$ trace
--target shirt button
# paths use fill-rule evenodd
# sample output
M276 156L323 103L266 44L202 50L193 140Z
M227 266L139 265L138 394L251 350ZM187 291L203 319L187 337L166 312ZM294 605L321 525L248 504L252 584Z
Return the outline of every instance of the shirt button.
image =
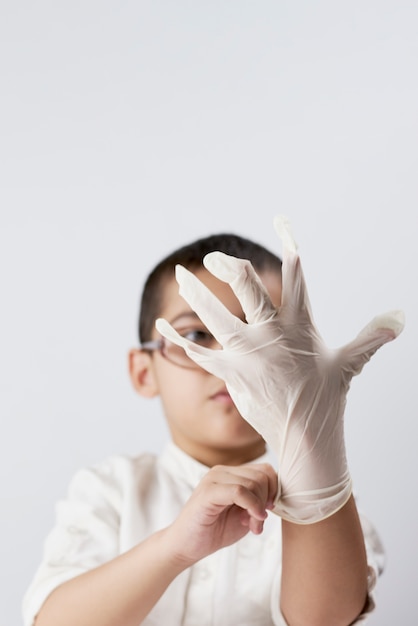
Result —
M210 576L210 571L206 568L201 568L199 572L198 571L198 576L199 580L207 580Z
M76 534L80 532L80 529L73 525L71 525L66 528L67 532L71 534Z

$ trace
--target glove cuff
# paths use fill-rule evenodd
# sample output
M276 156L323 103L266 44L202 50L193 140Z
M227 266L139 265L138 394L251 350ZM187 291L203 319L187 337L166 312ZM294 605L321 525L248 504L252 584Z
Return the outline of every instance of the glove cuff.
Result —
M297 493L288 495L284 493L280 493L272 512L290 522L298 524L311 524L324 520L339 511L348 501L352 493L352 479L349 477L341 483L330 488L325 488L316 490Z

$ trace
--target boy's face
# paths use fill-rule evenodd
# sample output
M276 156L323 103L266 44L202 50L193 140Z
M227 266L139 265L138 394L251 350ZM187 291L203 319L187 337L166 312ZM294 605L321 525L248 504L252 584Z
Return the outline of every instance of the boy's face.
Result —
M151 354L141 354L138 360L145 359L146 371L142 370L142 382L149 387L141 389L134 383L140 394L148 396L155 395L160 396L169 428L174 442L187 453L205 465L225 464L236 465L251 461L265 452L265 443L259 434L240 416L227 391L224 382L200 368L187 369L169 361L156 350ZM178 285L174 278L164 287L164 299L160 316L166 319L182 334L186 328L192 331L205 328L182 297L178 294ZM215 278L206 269L198 269L195 274L233 314L244 320L241 306L229 286ZM281 290L280 279L270 271L260 275L275 306L280 306ZM138 379L139 374L135 372L135 359L131 358L131 376ZM160 337L154 328L153 340Z

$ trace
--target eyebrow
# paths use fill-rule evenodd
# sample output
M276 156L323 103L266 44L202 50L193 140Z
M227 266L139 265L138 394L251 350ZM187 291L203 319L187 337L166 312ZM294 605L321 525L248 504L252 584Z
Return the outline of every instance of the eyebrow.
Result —
M195 312L191 311L187 311L179 314L169 322L171 324L175 323L184 318L188 318L194 321L198 321L201 322L200 318L198 316Z
M199 316L193 311L186 311L184 312L179 314L168 323L173 324L184 318L188 318L188 319L193 321L197 321L203 324L203 323ZM239 316L235 316L240 320L245 322L245 316L243 313Z

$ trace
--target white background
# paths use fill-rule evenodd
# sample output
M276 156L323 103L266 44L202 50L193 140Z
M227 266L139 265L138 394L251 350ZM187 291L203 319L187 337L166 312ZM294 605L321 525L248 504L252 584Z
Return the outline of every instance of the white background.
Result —
M289 215L298 241L318 326L332 347L349 340L376 314L395 307L405 309L408 327L397 341L384 347L352 385L346 417L348 455L361 506L378 526L388 553L387 569L377 590L378 609L369 624L414 626L418 623L416 584L418 578L416 482L418 305L416 267L418 139L418 2L400 0L300 1L229 0L204 2L157 0L111 2L107 0L15 2L3 0L0 10L0 216L0 409L1 413L0 624L20 625L20 600L40 559L43 539L52 524L54 501L63 496L73 471L113 453L159 450L167 435L158 403L136 398L128 380L125 354L135 343L139 295L145 275L162 255L195 237L221 231L235 231L280 251L271 223L276 212Z

